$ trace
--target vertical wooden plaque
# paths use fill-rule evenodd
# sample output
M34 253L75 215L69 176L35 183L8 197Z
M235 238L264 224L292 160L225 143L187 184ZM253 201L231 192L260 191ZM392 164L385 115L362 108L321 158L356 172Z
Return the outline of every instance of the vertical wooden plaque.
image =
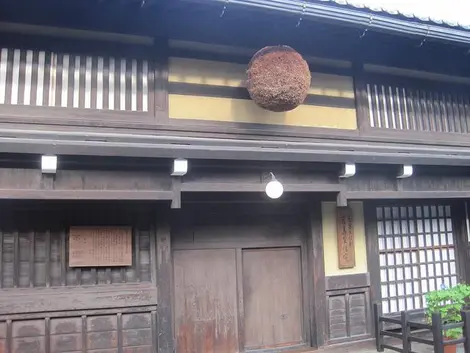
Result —
M132 229L129 227L71 227L69 238L69 267L91 267L114 266L128 266L132 265Z
M355 268L355 250L354 227L352 208L348 207L338 207L337 210L337 232L338 254L339 268L344 269Z

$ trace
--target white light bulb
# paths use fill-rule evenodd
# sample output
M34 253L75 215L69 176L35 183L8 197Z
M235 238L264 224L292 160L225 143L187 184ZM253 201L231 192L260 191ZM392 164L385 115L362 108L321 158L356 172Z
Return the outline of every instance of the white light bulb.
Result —
M278 181L275 179L269 182L268 182L266 186L265 191L268 197L272 199L277 199L281 197L284 191L283 185Z

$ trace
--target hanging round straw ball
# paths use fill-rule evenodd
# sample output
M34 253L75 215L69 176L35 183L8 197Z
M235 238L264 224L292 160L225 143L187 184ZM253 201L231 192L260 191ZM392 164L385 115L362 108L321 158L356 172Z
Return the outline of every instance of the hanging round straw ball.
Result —
M288 46L270 46L262 49L257 52L250 61L247 73L247 88L251 98L257 105L267 110L275 112L283 112L291 110L302 104L307 96L311 81L311 76L308 64L297 51Z

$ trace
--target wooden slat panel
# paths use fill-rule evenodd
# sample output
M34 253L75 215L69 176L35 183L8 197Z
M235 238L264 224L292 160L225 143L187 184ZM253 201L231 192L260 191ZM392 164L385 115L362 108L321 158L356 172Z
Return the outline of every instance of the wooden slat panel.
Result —
M155 332L155 320L151 318L155 313L155 307L143 307L142 310L115 310L108 312L104 310L92 312L87 312L80 316L80 312L72 313L57 313L53 318L45 317L30 318L0 321L0 351L7 353L18 352L32 353L101 352L129 352L148 353L155 352L157 348L157 341L152 339L152 332Z
M0 229L0 283L3 288L21 287L36 287L90 285L113 283L123 283L150 282L153 264L151 260L150 239L155 234L147 230L136 229L133 233L133 265L129 267L117 268L69 268L68 263L68 256L67 252L69 237L68 231L25 231L8 233ZM109 270L110 278L106 277Z
M0 55L0 104L43 106L53 107L116 110L140 112L149 112L149 100L153 93L154 86L149 86L149 62L141 59L78 55L66 53L8 48L1 48Z
M398 130L409 130L465 134L470 133L468 121L470 120L470 110L466 108L470 97L463 92L451 89L436 90L427 88L402 85L397 81L391 84L378 81L371 81L366 84L368 112L368 120L371 127Z

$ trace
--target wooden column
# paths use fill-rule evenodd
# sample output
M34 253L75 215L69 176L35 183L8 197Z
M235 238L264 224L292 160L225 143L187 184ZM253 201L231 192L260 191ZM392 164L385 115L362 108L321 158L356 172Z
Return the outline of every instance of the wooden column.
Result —
M325 344L327 335L326 328L327 315L326 308L325 274L324 259L323 237L322 230L322 219L321 204L319 203L311 206L308 215L309 226L308 227L307 242L309 269L310 305L310 316L311 336L310 340L313 347L320 347Z
M369 309L370 313L372 310L372 305L377 302L381 302L382 296L381 297L380 278L380 269L379 254L378 241L377 239L378 235L376 213L376 208L374 204L370 203L364 203L364 215L367 256L367 262L370 275L370 280L371 284L370 291L370 299L371 305ZM375 326L372 334L375 335Z
M161 221L157 223L156 236L157 258L157 286L158 300L157 323L157 331L158 353L173 353L174 349L173 326L172 303L173 270L172 261L170 227L167 221Z

